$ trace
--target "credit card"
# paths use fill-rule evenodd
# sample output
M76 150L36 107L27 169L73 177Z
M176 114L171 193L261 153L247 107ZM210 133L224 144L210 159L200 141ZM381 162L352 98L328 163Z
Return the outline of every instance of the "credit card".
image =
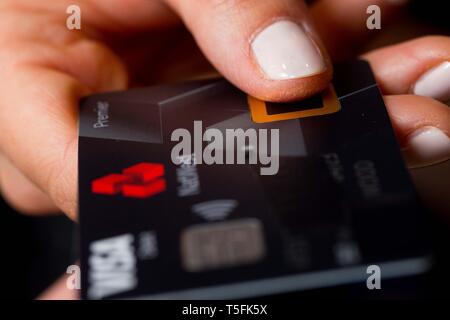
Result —
M376 265L381 272L381 280L418 274L426 271L430 264L424 215L403 160L380 92L367 61L353 61L336 66L333 83L326 92L306 100L285 104L268 103L250 97L222 79L149 87L89 96L82 100L79 125L79 216L81 243L82 299L233 299L263 296L354 283L366 286L369 266ZM180 152L180 137L187 136L191 139L187 148ZM228 144L229 132L238 134L235 143ZM262 155L273 157L270 164ZM242 146L237 141L243 132Z

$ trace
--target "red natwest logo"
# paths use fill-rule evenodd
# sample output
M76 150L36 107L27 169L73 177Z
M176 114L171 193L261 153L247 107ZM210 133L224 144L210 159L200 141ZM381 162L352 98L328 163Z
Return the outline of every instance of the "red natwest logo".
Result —
M153 196L166 190L166 182L164 178L164 167L162 164L154 163L149 163L143 162L124 169L121 174L111 174L97 179L92 182L91 187L92 192L98 194L113 195L121 193L124 197L145 198Z

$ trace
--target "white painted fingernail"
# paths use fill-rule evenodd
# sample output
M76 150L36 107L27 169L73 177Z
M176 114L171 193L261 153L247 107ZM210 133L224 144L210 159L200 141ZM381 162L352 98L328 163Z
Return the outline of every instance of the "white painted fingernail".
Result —
M430 70L423 75L419 79L414 86L413 91L415 95L427 96L443 102L446 102L450 100L450 62L447 61Z
M450 159L450 139L446 134L436 127L424 127L413 132L408 138L408 145L403 151L407 163L409 167L420 167L434 164L445 161Z
M251 44L254 56L257 62L269 79L280 80L307 77L324 72L326 69L326 64L318 47L301 26L291 21L284 20L275 22L264 29L255 37Z

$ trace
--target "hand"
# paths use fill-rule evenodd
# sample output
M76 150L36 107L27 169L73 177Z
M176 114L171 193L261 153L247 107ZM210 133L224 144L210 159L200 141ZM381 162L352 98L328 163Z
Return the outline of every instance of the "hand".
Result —
M130 84L145 84L171 80L211 71L208 61L221 73L236 85L250 94L263 99L281 101L305 97L326 87L331 75L330 61L324 47L330 47L330 55L340 57L352 52L354 39L363 39L368 31L365 27L365 9L370 4L379 4L385 14L398 9L387 1L363 0L321 0L313 7L310 17L301 1L291 0L261 1L257 0L237 1L212 0L182 1L111 0L79 1L82 11L82 31L69 31L65 25L67 0L56 1L3 0L0 5L0 67L4 79L0 86L0 148L1 152L0 183L3 195L18 210L30 213L41 213L59 209L76 219L77 143L77 119L78 101L81 96L99 91L124 89ZM411 96L395 96L387 99L390 114L402 142L406 144L412 130L428 126L436 127L448 136L449 130L443 119L448 119L448 110L437 101ZM402 80L405 86L400 89L385 76L396 64L375 63L383 51L368 56L387 94L405 94L417 78L438 63L449 59L448 38L425 39L427 48L415 43L417 60L426 59L424 63L401 64L409 71ZM261 30L281 18L299 23L302 28L290 24L279 27L291 30L301 47L302 54L296 54L297 46L287 45L297 59L291 60L269 43L282 42L272 28L269 33ZM201 55L183 25L189 29L208 60ZM401 57L407 49L403 46L391 49L391 53ZM324 46L311 26L314 19L325 44ZM267 63L266 49L271 51L275 62ZM280 72L283 61L287 61L286 73ZM313 66L313 70L304 67L307 63ZM305 29L310 30L308 37L303 34ZM414 112L405 115L405 108ZM418 126L413 119L421 119Z
M448 158L448 152L449 116L449 108L437 101L445 100L449 90L444 81L433 80L439 72L429 73L434 67L441 65L440 75L445 75L445 63L450 57L450 39L446 37L428 37L373 51L363 56L371 63L377 78L386 97L386 101L393 125L403 146L407 148L410 160L417 165L433 162ZM359 14L369 5L377 1L344 1L322 0L312 8L312 15L318 22L317 26L324 42L329 49L332 57L342 58L352 54L367 35L367 30L361 28L366 16ZM178 78L180 70L188 77L199 72L209 72L208 65L203 61L199 61L195 48L191 48L195 59L189 59L185 56L182 61L187 63L180 63L178 69L172 64L163 63L156 75L154 69L155 65L137 58L140 54L128 54L140 63L127 60L127 54L122 59L130 72L132 81L144 83L172 80L172 73ZM436 127L447 136L442 136L443 147L427 148L426 140L414 139L416 131L429 127ZM65 285L66 277L63 277L40 297L44 299L71 299L77 297L76 292L68 290ZM54 206L46 196L36 196L28 210L35 211L37 207L45 211ZM19 181L24 177L17 169L12 168L17 175L10 174L8 187L15 181ZM427 77L431 82L443 84L435 90L426 90ZM31 185L29 181L22 181L13 186L12 190L21 191L25 185ZM421 82L416 93L434 98L432 99L412 95L416 82ZM153 72L135 72L144 65L153 68ZM22 197L15 198L13 193L10 198L17 199L17 206L22 208L24 202ZM144 40L143 46L130 51L137 52L148 49ZM37 194L34 187L30 187L30 192L25 192L25 195ZM155 44L151 43L147 45L150 49ZM180 46L186 45L186 40ZM70 107L76 109L76 104ZM335 31L329 33L327 29ZM11 172L5 168L4 172ZM430 134L431 140L434 134ZM397 9L389 7L386 9Z

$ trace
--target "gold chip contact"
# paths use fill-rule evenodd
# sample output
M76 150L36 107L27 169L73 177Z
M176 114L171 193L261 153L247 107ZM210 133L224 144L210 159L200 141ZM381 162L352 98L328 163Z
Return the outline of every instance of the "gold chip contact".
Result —
M243 265L257 262L265 256L265 247L262 226L259 220L251 218L221 222L217 222L192 226L185 230L181 236L181 247L182 263L185 270L189 272L198 272L202 271Z

